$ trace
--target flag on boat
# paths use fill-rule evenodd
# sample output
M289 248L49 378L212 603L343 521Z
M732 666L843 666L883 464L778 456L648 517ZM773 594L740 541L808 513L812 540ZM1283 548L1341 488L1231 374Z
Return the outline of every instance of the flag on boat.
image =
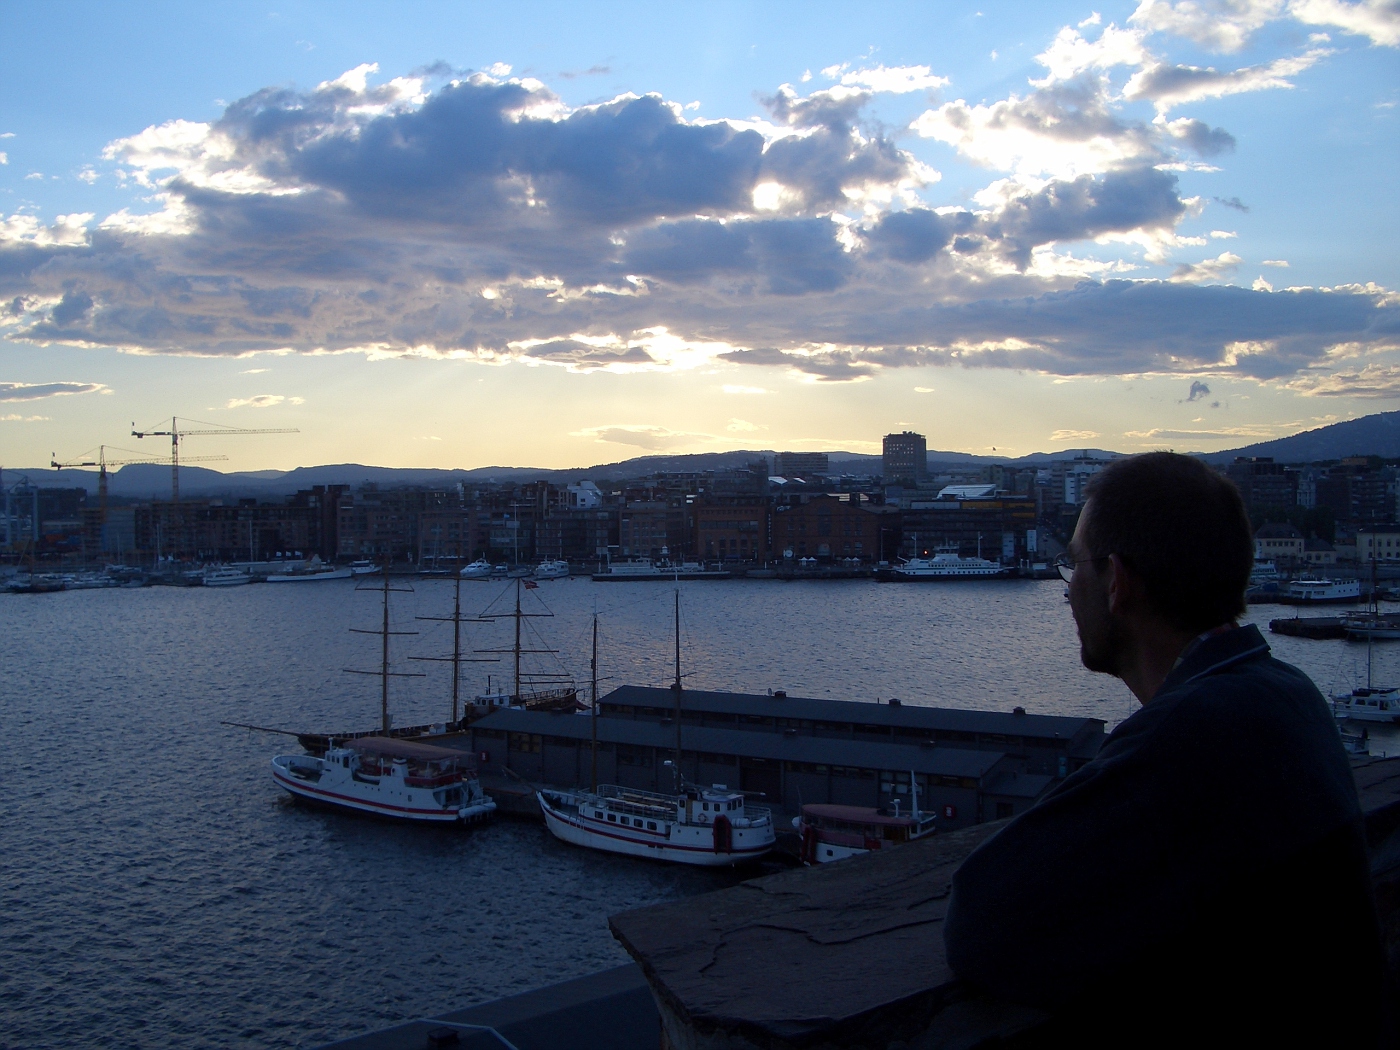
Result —
M538 583L528 580L523 582L526 589L538 589Z

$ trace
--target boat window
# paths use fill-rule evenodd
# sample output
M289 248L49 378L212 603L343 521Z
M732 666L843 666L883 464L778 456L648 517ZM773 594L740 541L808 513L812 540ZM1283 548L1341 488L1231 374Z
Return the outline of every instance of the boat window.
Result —
M707 802L703 802L702 807L704 811L709 811L711 805Z
M615 814L608 814L607 821L615 823L617 819Z
M656 822L652 821L647 821L647 828L650 830L657 830Z

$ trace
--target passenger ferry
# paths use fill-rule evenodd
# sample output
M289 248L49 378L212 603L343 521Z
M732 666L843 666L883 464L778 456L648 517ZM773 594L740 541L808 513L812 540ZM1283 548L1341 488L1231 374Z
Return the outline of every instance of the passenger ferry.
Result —
M1010 569L997 563L979 557L962 557L955 546L939 547L933 558L918 557L907 559L898 565L879 570L876 575L878 579L886 581L981 579L1006 577L1010 575Z
M495 801L483 793L470 755L454 750L397 738L366 736L327 749L322 756L302 755L278 755L271 762L274 780L296 798L349 811L372 814L410 823L476 823L496 810Z
M833 862L847 857L890 848L935 833L935 818L931 815L921 815L916 807L910 815L899 815L898 800L894 800L895 812L869 807L823 804L803 805L801 817L794 818L793 825L801 837L801 859L808 865Z
M730 866L765 855L777 841L772 818L768 809L747 804L742 792L729 790L724 784L702 789L687 785L680 794L673 795L611 785L600 785L596 792L541 789L536 796L550 832L562 841L608 852L699 866Z
M1356 580L1342 580L1304 576L1290 582L1278 601L1290 604L1334 604L1355 602L1360 600L1361 593L1360 582Z

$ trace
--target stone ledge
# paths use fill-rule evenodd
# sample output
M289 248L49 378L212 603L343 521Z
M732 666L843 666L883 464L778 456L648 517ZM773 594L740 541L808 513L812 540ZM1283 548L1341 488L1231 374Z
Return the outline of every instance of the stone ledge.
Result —
M897 1050L964 1050L983 1045L1035 1047L1044 1013L971 993L946 966L941 928L954 871L979 843L1005 825L1005 821L942 835L833 864L781 873L701 896L621 913L609 919L613 934L638 963L658 1004L665 1050L833 1050L859 1047ZM1393 972L1400 972L1400 758L1360 761L1354 770L1365 819L1376 896Z

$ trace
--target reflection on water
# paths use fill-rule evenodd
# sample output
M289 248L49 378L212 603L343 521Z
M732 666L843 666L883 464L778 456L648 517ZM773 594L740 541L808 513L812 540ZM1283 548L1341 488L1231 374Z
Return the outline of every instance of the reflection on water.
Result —
M576 850L551 840L540 825L507 821L470 831L402 827L296 807L272 784L266 761L291 741L219 726L220 720L312 729L371 728L378 719L377 681L343 674L342 667L374 668L377 641L346 630L378 627L379 597L343 581L298 586L94 591L0 598L5 660L0 686L7 760L0 763L0 881L6 933L0 940L0 1020L6 1044L26 1047L98 1045L302 1046L576 976L625 960L604 924L613 911L731 884L736 874L678 869ZM1132 709L1122 684L1080 669L1073 625L1056 581L938 585L736 582L682 585L682 660L688 686L850 699L1086 715L1117 723ZM591 615L598 610L603 685L669 683L673 668L671 587L655 583L595 585L584 579L543 583L525 602L545 601L556 618L526 621L528 648L556 648L559 665L585 679ZM395 640L398 655L441 655L451 651L451 626L413 618L451 612L452 582L425 581L394 597L394 629L423 633ZM1365 646L1270 637L1278 654L1308 670L1325 692L1348 689L1365 678ZM393 681L391 704L398 723L444 719L450 712L450 684L443 664L416 664L428 677ZM513 584L464 583L464 610L513 603ZM463 627L473 649L509 645L510 622ZM1377 646L1376 682L1400 682L1399 646ZM478 692L509 664L468 664L464 692ZM1400 751L1393 734L1372 732L1376 747Z

